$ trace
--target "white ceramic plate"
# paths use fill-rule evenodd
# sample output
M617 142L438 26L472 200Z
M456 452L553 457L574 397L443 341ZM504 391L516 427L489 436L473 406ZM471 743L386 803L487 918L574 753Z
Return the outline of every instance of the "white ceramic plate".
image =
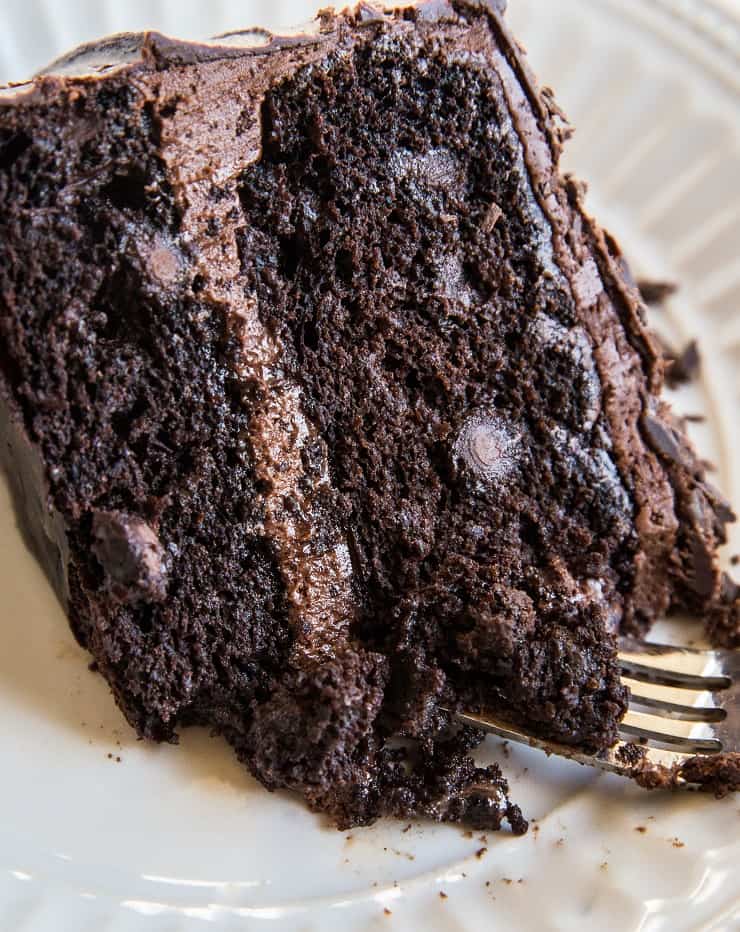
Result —
M234 761L228 749L202 732L187 731L179 749L138 743L117 711L102 680L87 670L87 656L77 647L40 571L21 546L3 484L0 499L0 930L29 932L170 932L201 929L340 930L392 929L467 930L713 930L740 928L740 803L737 798L718 803L702 797L650 795L614 778L490 740L484 753L501 763L525 812L538 821L527 837L467 836L457 827L386 824L339 834L289 796L264 792ZM711 415L696 439L718 466L717 483L740 504L738 433L740 350L740 27L716 7L682 0L511 0L510 14L544 80L553 84L579 131L568 152L568 164L591 183L591 207L622 239L640 272L682 281L682 292L654 322L678 342L698 335L706 359L700 384L682 390L675 400L682 410ZM181 35L201 36L256 21L274 25L309 18L311 6L282 3L261 10L242 3L55 2L4 0L0 48L0 78L22 78L69 45L105 32L151 25ZM740 550L737 532L730 551Z

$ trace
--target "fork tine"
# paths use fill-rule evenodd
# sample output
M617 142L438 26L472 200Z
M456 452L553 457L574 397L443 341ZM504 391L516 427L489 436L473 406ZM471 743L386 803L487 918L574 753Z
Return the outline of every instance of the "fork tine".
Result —
M651 716L629 711L619 725L619 735L626 740L647 743L653 747L668 750L673 750L689 754L713 754L722 752L722 743L718 739L673 733L668 731L657 731L652 725Z
M725 675L709 676L678 671L633 661L623 656L620 651L619 658L620 668L623 675L640 682L649 683L666 686L694 690L715 692L730 688L732 684L730 677Z
M639 694L632 689L630 694L629 705L630 709L640 712L645 712L663 718L692 722L705 722L710 723L723 721L727 716L727 712L724 708L716 706L695 706L679 704Z
M618 649L620 660L639 664L656 669L667 669L700 676L706 674L720 674L733 679L740 676L740 651L725 649L701 649L639 641L623 636L619 638Z

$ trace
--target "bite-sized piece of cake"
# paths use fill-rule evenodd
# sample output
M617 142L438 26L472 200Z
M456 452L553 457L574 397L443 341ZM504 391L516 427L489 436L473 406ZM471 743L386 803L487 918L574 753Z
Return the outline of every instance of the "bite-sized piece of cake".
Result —
M615 244L583 213L579 185L557 174L566 125L549 92L539 92L502 20L502 7L436 1L386 13L364 6L339 15L324 13L308 33L280 38L256 31L194 45L151 34L116 37L74 52L30 83L0 94L0 374L5 460L29 538L54 580L80 642L89 649L127 718L142 737L174 741L179 726L201 722L223 734L266 787L291 787L343 827L389 814L525 827L497 768L477 768L468 752L483 736L454 726L454 709L490 707L546 737L596 750L612 743L627 701L615 658L615 631L642 632L668 606L712 607L721 586L714 553L731 516L659 395L663 367L643 322L643 308Z

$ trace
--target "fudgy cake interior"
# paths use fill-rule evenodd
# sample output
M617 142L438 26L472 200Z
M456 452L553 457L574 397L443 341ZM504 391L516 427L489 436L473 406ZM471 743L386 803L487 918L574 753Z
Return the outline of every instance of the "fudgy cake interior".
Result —
M600 744L611 739L623 696L613 670L604 613L591 599L588 579L614 581L627 574L635 549L627 496L610 456L611 443L598 422L600 389L586 334L578 325L575 301L554 266L500 86L494 77L467 60L410 53L406 38L366 45L271 88L262 105L262 155L238 180L244 226L237 234L245 286L256 298L266 325L281 339L283 368L302 387L306 414L327 446L329 471L363 601L350 629L358 643L389 658L398 713L415 729L421 707L431 708L445 685L526 708L533 722L566 739ZM565 684L572 690L571 701L561 701Z
M83 55L0 103L0 372L9 439L3 449L30 525L37 550L45 554L80 642L89 648L130 722L145 737L172 741L180 724L205 723L227 736L254 774L269 787L293 787L342 825L414 813L496 827L505 814L518 831L524 824L496 768L477 768L468 754L481 735L451 725L454 709L492 706L544 736L593 748L613 743L627 696L616 667L614 633L620 624L642 627L679 595L684 568L670 470L637 425L648 405L678 450L682 442L649 395L659 381L657 359L640 321L637 295L620 277L617 253L580 213L577 188L556 176L561 126L555 106L531 88L497 10L461 5L383 15L367 9L322 21L314 35L249 47L186 45L154 36L128 40L125 61L90 78ZM697 478L702 533L683 531L689 549L701 540L715 586L714 550L723 528Z

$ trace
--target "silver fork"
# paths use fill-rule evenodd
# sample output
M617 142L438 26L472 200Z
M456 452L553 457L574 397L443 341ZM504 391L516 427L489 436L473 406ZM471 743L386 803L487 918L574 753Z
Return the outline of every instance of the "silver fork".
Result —
M458 720L509 740L531 746L624 776L634 776L636 762L674 774L673 785L685 788L696 788L697 784L681 777L681 767L693 756L740 752L740 651L720 650L702 650L641 642L620 637L618 654L623 682L630 687L629 709L619 726L619 739L612 747L596 754L588 754L568 746L537 738L518 726L490 714L457 713ZM684 692L686 704L675 703L672 693L677 690Z

